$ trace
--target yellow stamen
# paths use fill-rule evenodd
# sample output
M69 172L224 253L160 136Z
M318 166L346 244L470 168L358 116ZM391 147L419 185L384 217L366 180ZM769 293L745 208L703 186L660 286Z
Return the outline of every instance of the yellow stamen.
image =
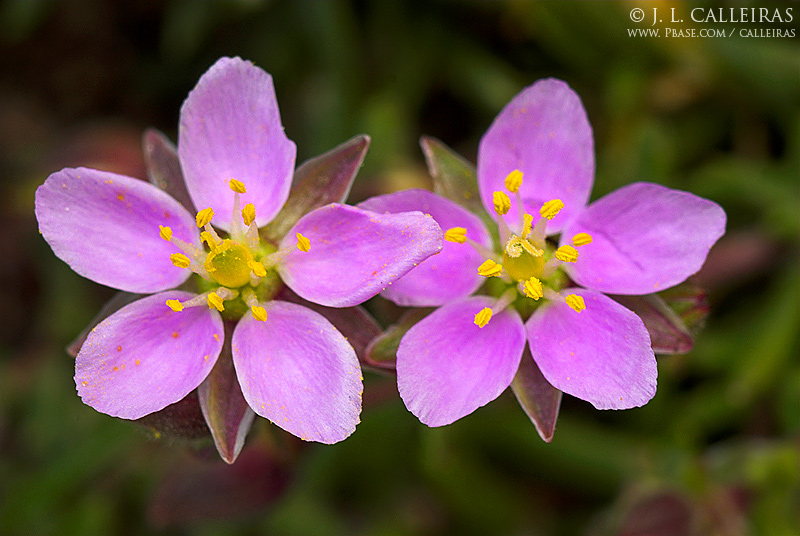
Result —
M564 204L561 200L557 199L553 199L543 204L540 210L540 215L548 220L552 220L563 208Z
M503 266L497 263L490 259L486 259L478 268L479 275L486 277L500 276Z
M307 253L310 249L310 240L304 236L300 233L296 233L297 239L297 248L302 251Z
M523 283L523 290L526 296L535 300L537 300L543 297L543 287L541 281L535 277L531 277Z
M484 327L492 318L492 309L485 307L475 315L474 319L474 323L480 328Z
M249 226L255 219L255 208L252 203L248 203L242 210L242 217L245 225Z
M235 192L241 194L247 193L245 187L243 183L235 179L230 179L229 184L230 189Z
M581 246L586 245L592 243L593 240L591 235L587 233L578 233L574 235L572 241L574 246Z
M462 244L466 242L466 228L460 227L453 227L444 232L444 239L447 241Z
M493 194L493 203L495 211L498 215L502 215L506 214L509 210L511 206L510 197L509 199L508 195L501 191L494 191Z
M526 213L523 217L523 225L521 233L521 238L525 239L530 233L532 229L533 219L532 215Z
M251 310L252 314L255 319L261 321L267 321L267 314L266 309L262 307L257 305L252 305Z
M207 300L209 308L215 308L221 312L224 310L224 306L222 298L217 294L214 291L207 295Z
M583 297L575 294L571 294L565 297L565 301L569 307L573 308L576 312L580 312L586 308L586 306Z
M262 277L266 276L266 270L262 263L255 261L248 262L248 266L257 277Z
M181 312L184 308L184 306L178 300L174 299L171 299L166 301L166 305L171 309L176 312Z
M160 237L166 241L171 241L172 235L172 231L170 227L166 226L159 226L160 231L159 233Z
M196 223L198 228L202 228L207 224L211 222L214 214L213 209L209 207L198 212L196 216Z
M556 250L555 255L556 259L564 262L575 263L578 257L578 251L573 247L569 245L563 245Z
M181 268L187 268L191 265L191 261L186 255L179 253L175 253L170 255L170 259L175 266Z
M520 170L516 169L510 173L505 179L505 185L508 190L513 193L516 193L520 187L522 183L523 175Z

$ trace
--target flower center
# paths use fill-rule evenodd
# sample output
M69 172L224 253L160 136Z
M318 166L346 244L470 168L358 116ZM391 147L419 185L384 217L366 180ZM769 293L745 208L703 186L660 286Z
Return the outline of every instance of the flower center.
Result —
M250 283L251 265L254 261L251 252L243 245L226 238L207 255L204 265L210 276L221 285L228 287L236 288Z
M239 318L244 315L249 307L254 318L264 322L267 317L266 311L259 303L272 297L277 292L279 280L276 272L272 270L293 247L289 247L276 251L268 246L261 246L255 220L255 206L249 203L240 211L240 194L246 193L244 183L230 178L229 185L234 194L233 210L229 238L221 238L210 224L215 214L211 207L199 211L196 216L197 227L203 229L200 235L209 251L184 242L172 236L172 229L160 225L160 237L178 247L183 253L173 253L170 257L175 266L193 271L201 278L199 286L207 291L183 302L168 299L166 303L173 311L180 311L185 307L205 304L225 314L227 318ZM306 253L312 245L307 238L298 233L296 247Z
M498 277L509 286L493 307L483 309L475 315L475 324L482 328L490 321L492 316L515 301L509 297L524 296L537 302L541 298L562 300L578 313L585 308L584 300L576 294L563 295L558 292L563 286L565 278L556 271L563 262L577 263L578 253L576 248L592 243L592 237L585 232L573 236L572 245L565 244L556 249L546 241L546 226L565 206L559 198L548 201L542 205L538 222L533 226L533 216L525 213L519 190L522 183L522 174L518 169L509 174L505 181L506 190L514 196L520 217L518 224L519 233L513 233L503 217L510 211L512 201L507 193L500 191L493 192L493 203L497 218L500 241L505 244L501 252L492 252L467 237L465 228L455 227L447 230L444 235L445 240L457 243L468 243L488 258L478 267L478 273L485 277Z

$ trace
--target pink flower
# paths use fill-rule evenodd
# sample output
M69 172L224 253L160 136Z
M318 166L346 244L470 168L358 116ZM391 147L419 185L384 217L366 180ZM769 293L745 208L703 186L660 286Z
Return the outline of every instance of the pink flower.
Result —
M42 234L57 256L85 278L127 292L153 294L129 304L105 319L93 329L77 354L75 381L82 401L101 412L125 419L138 419L182 399L206 380L222 352L225 335L224 321L234 325L230 352L241 392L251 410L300 438L327 443L339 442L353 432L360 418L362 386L361 370L353 348L325 317L303 306L273 298L284 283L305 300L328 306L347 307L362 303L441 248L441 230L431 218L419 212L384 216L336 202L301 216L275 245L260 238L259 229L274 220L289 196L295 161L296 145L284 135L270 74L238 58L221 58L202 77L181 108L178 155L189 196L199 212L195 215L162 190L144 181L92 169L65 169L51 175L36 192L36 214ZM197 291L170 290L189 281Z
M481 202L498 224L498 241L493 242L482 220L454 202L427 191L413 190L377 197L358 206L386 214L418 209L430 214L446 231L444 248L381 294L401 305L440 307L406 332L397 351L398 390L408 409L429 427L449 424L491 401L510 385L521 365L526 344L545 379L557 389L587 401L599 409L625 409L643 405L655 395L657 370L648 332L638 316L604 294L650 294L678 284L700 269L712 244L724 233L726 214L717 204L692 194L649 183L633 183L587 205L594 178L593 134L580 98L562 81L546 78L525 89L506 106L483 137L479 148L477 174ZM490 277L494 296L472 294ZM557 244L547 236L560 234Z

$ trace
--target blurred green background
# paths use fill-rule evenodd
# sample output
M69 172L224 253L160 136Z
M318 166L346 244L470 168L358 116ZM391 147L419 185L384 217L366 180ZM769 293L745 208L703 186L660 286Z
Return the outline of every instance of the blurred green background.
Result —
M4 535L278 534L351 535L798 535L799 324L800 284L798 270L800 99L798 38L633 38L627 29L648 28L651 20L633 23L628 15L635 6L688 20L691 8L767 7L793 10L793 22L750 24L752 28L799 28L800 4L793 2L417 2L139 1L48 2L6 1L0 4L0 396L0 529ZM350 199L354 202L377 193L430 184L418 144L420 134L436 136L474 162L479 139L501 107L523 87L544 76L564 79L581 95L594 129L598 161L594 199L630 181L649 180L714 199L728 211L728 230L695 280L708 289L712 314L688 355L659 357L659 393L644 409L602 413L566 395L553 442L545 445L510 393L449 427L429 430L404 409L391 378L367 373L363 419L353 437L335 446L301 444L259 418L237 463L228 467L207 447L154 438L141 427L103 415L82 404L74 391L73 364L64 349L114 292L79 277L55 257L38 234L33 211L33 191L49 174L66 166L83 165L144 177L140 140L143 129L153 125L175 140L180 104L201 74L221 55L241 55L273 74L286 133L298 144L298 163L362 132L372 135L372 144ZM385 323L397 312L375 298L368 306ZM742 24L686 23L680 27L732 29Z

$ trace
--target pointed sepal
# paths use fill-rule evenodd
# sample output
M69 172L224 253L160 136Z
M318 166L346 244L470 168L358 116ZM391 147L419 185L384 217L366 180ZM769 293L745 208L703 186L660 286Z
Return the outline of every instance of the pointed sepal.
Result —
M225 343L216 364L209 375L197 389L197 393L201 410L213 438L216 447L221 457L226 463L231 464L236 460L244 444L245 438L252 425L255 414L244 399L234 368L231 350L231 339L233 327L230 323L226 323Z
M359 135L343 143L330 151L306 161L295 170L293 184L288 199L281 210L273 220L261 230L262 237L273 243L279 242L301 217L314 209L336 202L343 202L349 194L352 184L363 161L370 143L370 137L366 135Z
M481 216L485 213L478 190L476 168L452 149L436 138L423 135L420 139L420 145L426 160L427 166L433 181L434 192L458 203L472 212Z
M191 212L194 212L194 206L186 188L178 156L176 147L165 134L154 128L148 128L144 133L142 140L145 166L149 182L167 193L178 201Z
M523 409L533 423L542 440L548 443L552 440L559 412L562 392L551 385L544 377L531 355L530 350L526 347L518 370L511 384L512 391Z
M409 329L429 314L436 309L430 307L408 308L400 317L397 323L390 326L381 334L373 339L366 348L364 365L382 370L394 371L396 366L396 356L400 341Z
M652 348L655 353L668 355L679 354L685 354L691 350L693 343L693 336L678 314L657 294L637 296L613 296L614 300L626 307L641 318L650 335Z

